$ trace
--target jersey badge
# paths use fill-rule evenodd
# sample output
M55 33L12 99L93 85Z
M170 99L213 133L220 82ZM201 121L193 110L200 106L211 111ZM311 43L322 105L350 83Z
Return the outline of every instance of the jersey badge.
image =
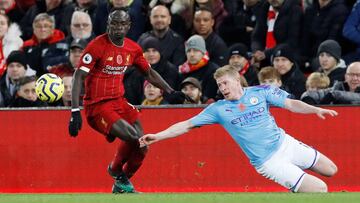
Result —
M83 56L82 60L84 64L90 64L92 61L92 56L88 53L87 53Z
M250 103L253 105L259 104L257 103L259 102L257 97L251 97L250 99Z

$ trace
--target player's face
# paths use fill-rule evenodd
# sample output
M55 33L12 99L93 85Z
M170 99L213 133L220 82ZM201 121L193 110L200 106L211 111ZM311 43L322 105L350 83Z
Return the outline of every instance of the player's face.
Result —
M189 83L185 85L184 85L181 90L184 94L190 97L191 99L197 103L199 102L201 97L202 93L198 87L197 89L197 87L190 83Z
M151 64L155 64L159 62L161 57L160 52L153 48L151 48L147 49L144 53L144 56L147 61Z
M110 13L111 17L109 17L108 26L108 33L111 37L113 39L117 39L124 38L130 28L131 23L130 22L129 15L124 12L120 11L113 15L111 14Z
M229 60L229 65L235 68L239 71L246 65L247 61L247 59L246 58L241 56L237 54L233 55L232 55Z
M36 101L37 99L37 97L35 89L35 81L34 81L27 83L21 86L18 92L18 95L23 98L30 101Z
M219 90L223 95L226 100L237 100L240 98L241 94L241 89L242 87L240 82L240 78L235 76L231 76L226 74L226 75L220 77L216 79L216 80Z
M194 49L192 48L188 50L186 54L188 62L193 65L197 64L201 60L204 55L200 50Z
M154 30L160 30L158 31L166 30L169 26L171 22L171 18L169 12L167 8L163 6L156 6L151 12L150 18L150 22Z
M290 71L293 65L293 63L285 57L279 56L277 57L275 57L273 61L273 65L276 70L281 74L279 75L283 75Z
M326 71L328 71L336 67L337 63L337 60L331 55L325 52L323 52L319 54L319 60L321 68L322 69Z
M208 11L200 10L202 11L197 11L194 15L193 25L196 32L201 35L207 35L211 33L212 32L212 28L214 24L214 21L212 17L212 14Z

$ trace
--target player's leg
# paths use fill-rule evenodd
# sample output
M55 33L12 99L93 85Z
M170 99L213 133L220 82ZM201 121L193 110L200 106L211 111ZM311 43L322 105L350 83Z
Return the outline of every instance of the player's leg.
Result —
M324 176L330 177L336 174L338 169L337 168L333 161L332 161L327 157L319 152L318 151L319 157L319 158L315 165L309 169L315 172Z
M140 167L142 164L148 150L148 149L149 148L145 147L140 148L138 142L137 142L133 145L131 145L132 148L131 153L128 159L124 165L123 168L124 173L126 174L128 178L131 178ZM134 127L137 131L140 138L143 134L143 129L139 120L136 120L134 124L133 125Z
M318 178L309 174L304 174L303 179L300 184L299 188L298 188L297 192L314 192L312 193L319 192L327 192L327 186L325 182Z
M110 135L116 137L120 138L121 140L128 141L137 141L139 137L139 132L131 125L125 120L124 119L120 119L113 123L113 124L110 130Z

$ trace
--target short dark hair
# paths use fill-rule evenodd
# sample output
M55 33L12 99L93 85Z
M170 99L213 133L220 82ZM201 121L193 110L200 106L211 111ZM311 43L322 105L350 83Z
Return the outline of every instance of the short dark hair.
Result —
M36 80L36 76L25 76L21 78L17 81L16 85L16 89L19 90L21 86L22 86L31 82L37 81Z

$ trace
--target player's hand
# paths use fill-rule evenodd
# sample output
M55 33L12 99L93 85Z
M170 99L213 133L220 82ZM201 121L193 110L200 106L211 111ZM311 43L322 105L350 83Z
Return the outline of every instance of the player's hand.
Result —
M140 146L139 146L140 148L145 147L158 141L157 136L154 134L147 134L143 136L138 139L139 141Z
M327 114L333 117L338 115L338 113L334 110L319 108L319 111L316 113L318 117L322 118L320 119L325 119L325 115Z
M82 125L82 120L80 111L75 111L71 113L71 118L69 124L69 132L70 136L75 137L78 135L78 131L81 129Z
M166 101L167 101L171 104L183 104L187 96L182 92L180 91L173 91L170 93L164 93L164 97Z

